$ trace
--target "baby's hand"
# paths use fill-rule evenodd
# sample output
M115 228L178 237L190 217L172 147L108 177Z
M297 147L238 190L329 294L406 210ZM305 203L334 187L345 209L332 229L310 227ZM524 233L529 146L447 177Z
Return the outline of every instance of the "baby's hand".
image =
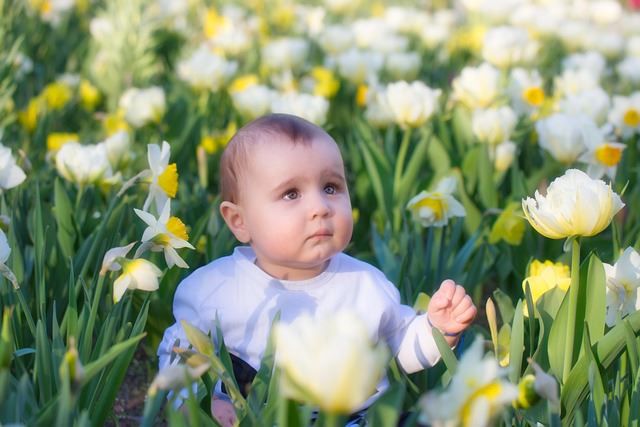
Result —
M462 286L456 285L453 280L448 279L443 281L439 288L433 295L429 303L427 310L427 315L431 325L450 337L460 333L470 326L476 316L477 310L470 297ZM456 341L447 339L447 341Z
M235 424L237 419L235 411L233 404L225 400L219 399L212 397L211 406L211 412L214 419L223 427L233 427Z

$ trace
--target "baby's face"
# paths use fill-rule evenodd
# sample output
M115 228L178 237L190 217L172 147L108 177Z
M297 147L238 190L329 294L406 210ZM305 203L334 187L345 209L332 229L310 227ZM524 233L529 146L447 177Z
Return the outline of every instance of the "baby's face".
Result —
M257 265L273 277L290 280L301 280L313 277L323 271L331 257L344 249L350 240L353 226L352 213L342 158L334 142L323 136L318 136L308 146L275 140L253 146L249 151L247 168L240 178L239 187L240 198L238 202L250 237L250 243L257 256Z

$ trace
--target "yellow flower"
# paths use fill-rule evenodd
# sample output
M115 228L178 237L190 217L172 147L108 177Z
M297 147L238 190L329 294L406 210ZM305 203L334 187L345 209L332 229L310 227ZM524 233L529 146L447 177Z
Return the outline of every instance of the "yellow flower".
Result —
M118 109L116 112L106 115L103 120L103 126L107 135L110 136L121 131L130 132L130 127L125 118L125 114L123 109Z
M368 86L364 84L360 84L357 88L356 95L356 103L359 107L363 107L366 106L368 97L369 88Z
M623 122L626 126L631 127L637 127L640 123L640 111L632 107L630 107L630 108L626 110L623 116Z
M48 108L52 110L58 110L63 108L71 99L73 94L71 88L67 85L61 82L53 82L46 86L43 90L41 95L45 102Z
M101 95L98 89L94 86L87 80L81 80L79 88L79 93L81 105L88 111L93 111L100 101L101 99Z
M502 240L513 246L518 246L521 242L524 234L526 222L519 208L520 204L516 202L512 202L502 211L493 225L489 237L489 243L494 244Z
M252 86L257 85L259 82L257 75L253 74L247 74L236 77L231 83L228 90L230 93L241 92Z
M53 132L47 136L46 143L48 152L55 152L59 150L62 146L68 142L79 142L79 137L77 133Z
M311 71L311 75L315 81L314 94L318 96L322 96L329 99L333 97L338 92L340 85L339 80L335 76L332 71L324 67L314 67Z
M219 15L215 9L208 9L204 17L204 33L207 38L212 38L219 34L221 30L230 24L229 20L224 16Z
M480 52L483 44L484 36L487 30L485 26L481 25L470 26L464 27L454 32L448 40L447 45L448 52L455 52L461 50L466 50L474 52Z
M523 280L522 285L523 292L526 292L526 285L529 285L534 306L544 293L557 287L566 292L570 285L571 281L570 271L568 266L560 262L556 263L549 260L542 262L533 259L529 267L529 276ZM524 312L525 316L529 316L528 310L526 305L524 305Z
M36 128L37 124L38 117L42 110L42 103L40 98L36 97L31 99L28 104L26 108L18 113L18 119L20 123L26 131L32 132Z
M613 217L624 205L619 196L604 181L593 179L580 170L570 169L562 176L555 179L549 186L545 197L536 191L535 199L528 197L522 201L523 211L528 221L540 234L552 239L560 239L575 236L592 236L598 234L609 225Z
M224 148L236 132L237 130L237 126L235 122L230 122L226 129L221 132L214 133L210 135L205 135L201 140L200 144L205 150L209 154L214 154Z
M540 107L543 103L545 99L545 95L543 89L537 86L531 86L533 87L528 87L523 90L522 97L529 105L536 107Z

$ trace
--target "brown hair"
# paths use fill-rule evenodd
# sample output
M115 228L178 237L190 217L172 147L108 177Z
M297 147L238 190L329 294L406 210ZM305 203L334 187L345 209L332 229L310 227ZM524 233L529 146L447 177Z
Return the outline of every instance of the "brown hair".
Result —
M251 146L258 143L267 142L278 137L294 145L299 144L308 145L319 136L328 138L328 140L333 141L330 135L320 127L306 120L296 116L287 114L271 114L259 118L242 127L230 140L221 157L220 164L220 180L221 200L237 203L238 199L238 183L241 170L246 167L247 159Z

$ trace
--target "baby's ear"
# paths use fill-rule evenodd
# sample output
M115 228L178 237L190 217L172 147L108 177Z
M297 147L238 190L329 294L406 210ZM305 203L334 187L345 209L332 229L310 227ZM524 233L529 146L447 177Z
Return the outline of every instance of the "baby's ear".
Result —
M228 201L223 201L220 206L220 212L227 225L236 238L238 240L243 243L248 243L250 240L250 235L248 230L247 230L243 215L242 208L236 204Z

